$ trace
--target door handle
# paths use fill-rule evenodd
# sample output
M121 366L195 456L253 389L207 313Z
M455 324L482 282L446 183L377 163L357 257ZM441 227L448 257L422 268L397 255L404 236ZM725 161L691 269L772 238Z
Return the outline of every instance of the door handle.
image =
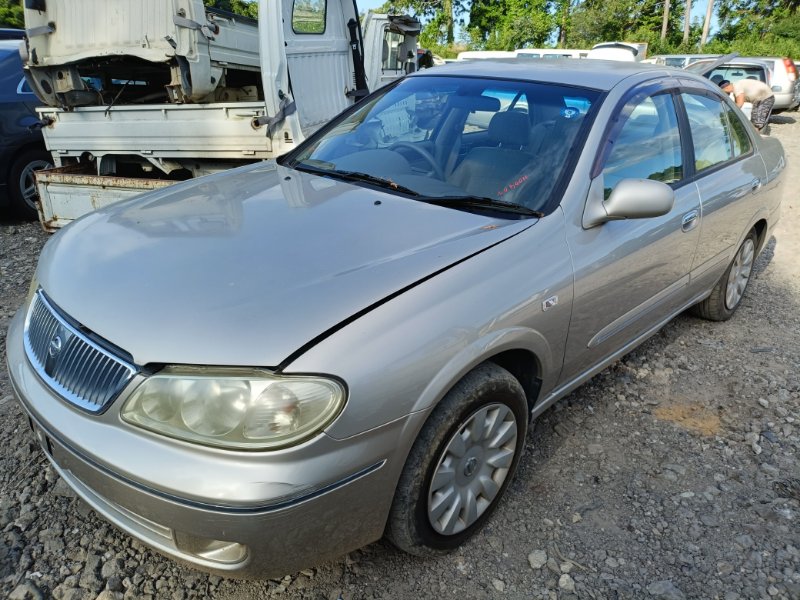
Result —
M761 187L761 180L758 178L756 178L751 181L751 191L755 192L756 191Z
M693 210L684 215L682 219L682 223L681 228L683 232L688 232L695 228L696 224L697 225L699 214L698 210Z

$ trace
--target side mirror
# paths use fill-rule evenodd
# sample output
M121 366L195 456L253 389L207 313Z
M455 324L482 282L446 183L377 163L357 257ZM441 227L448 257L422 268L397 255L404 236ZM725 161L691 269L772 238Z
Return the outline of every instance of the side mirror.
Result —
M624 179L618 182L608 198L604 200L603 177L599 176L592 183L583 217L583 228L591 228L611 220L650 218L665 215L671 211L674 203L674 191L666 184L658 181L646 179Z

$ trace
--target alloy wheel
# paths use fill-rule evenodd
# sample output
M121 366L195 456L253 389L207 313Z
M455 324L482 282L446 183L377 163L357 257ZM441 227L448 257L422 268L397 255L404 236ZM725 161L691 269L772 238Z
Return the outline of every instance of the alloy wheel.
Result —
M726 288L725 303L727 308L731 310L737 306L741 300L750 277L752 270L755 249L753 239L748 237L742 245L737 254L731 267L729 274Z
M38 199L38 195L35 182L34 172L43 169L51 167L51 164L42 160L34 160L26 165L20 174L19 180L19 184L23 199L27 205L36 211L36 202Z

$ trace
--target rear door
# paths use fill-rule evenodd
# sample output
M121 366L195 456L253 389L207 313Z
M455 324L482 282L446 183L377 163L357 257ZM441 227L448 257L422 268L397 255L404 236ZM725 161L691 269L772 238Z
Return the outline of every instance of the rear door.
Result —
M766 179L766 168L761 158L755 151L755 134L751 127L729 103L709 91L697 88L685 88L680 95L687 117L690 131L694 178L702 200L702 210L699 245L692 264L693 288L713 285L730 262L744 232L762 203L741 201L746 198L760 194Z

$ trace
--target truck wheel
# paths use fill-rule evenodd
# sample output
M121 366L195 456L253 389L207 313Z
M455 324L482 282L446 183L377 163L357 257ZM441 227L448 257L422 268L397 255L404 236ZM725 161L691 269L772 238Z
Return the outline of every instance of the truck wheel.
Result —
M35 184L34 171L54 166L50 154L43 150L29 150L20 155L11 166L8 183L13 213L22 219L34 220L38 218L38 212L37 208L38 196Z
M693 307L693 313L702 318L715 321L721 321L728 320L734 313L740 304L750 278L756 254L757 235L755 230L751 230L737 251L731 264L714 287L710 296Z
M445 397L428 418L412 448L400 478L387 525L386 536L397 547L409 553L421 556L440 554L454 549L481 529L495 509L513 477L523 450L528 420L527 402L521 385L508 371L492 363L484 363L466 375Z

